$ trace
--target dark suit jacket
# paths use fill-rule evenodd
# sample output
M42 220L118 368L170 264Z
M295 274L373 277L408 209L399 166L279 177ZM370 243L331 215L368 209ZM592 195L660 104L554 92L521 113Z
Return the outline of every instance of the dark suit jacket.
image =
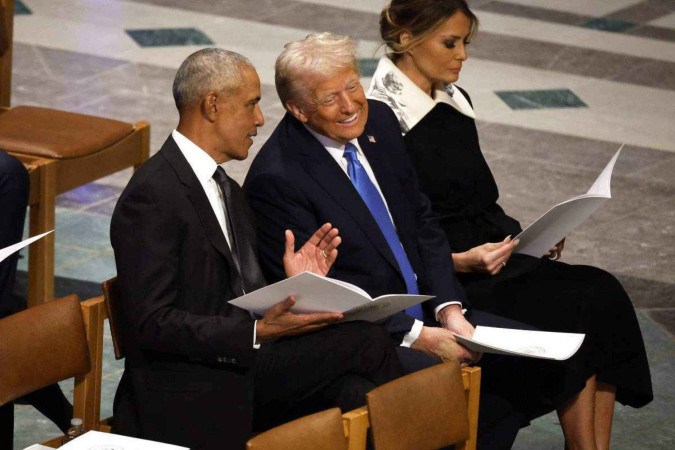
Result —
M291 114L287 113L252 163L244 185L249 204L255 213L259 246L259 260L269 281L283 279L283 268L280 263L284 250L283 231L290 228L295 234L297 242L304 242L322 223L329 222L339 229L342 240L337 261L328 276L358 285L372 296L406 292L406 286L393 254L372 215L347 176L323 146ZM435 306L450 300L466 301L462 287L456 279L450 257L451 251L426 198L419 190L416 176L405 151L398 123L391 109L381 102L369 100L369 117L364 133L359 139L359 143L371 166L388 205L400 239L418 279L420 293L438 296L425 304L425 312L430 318ZM387 328L400 339L412 327L413 319L402 312L387 320Z
M199 181L171 136L159 151L136 172L119 199L112 218L111 237L122 294L124 331L123 336L127 350L125 369L115 400L115 432L197 448L221 448L226 441L229 448L242 448L250 433L252 410L253 321L247 312L230 305L226 301L241 294L236 287L238 280L230 251L212 208ZM265 284L259 269L242 274L248 289L257 289ZM244 242L252 244L254 237L250 226L243 226ZM235 194L243 200L241 189L235 185ZM233 220L247 220L241 214Z

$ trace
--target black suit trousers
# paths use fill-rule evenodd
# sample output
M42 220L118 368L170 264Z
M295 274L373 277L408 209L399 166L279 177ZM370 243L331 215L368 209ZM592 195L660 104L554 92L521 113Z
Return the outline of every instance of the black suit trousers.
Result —
M254 379L254 430L260 431L311 413L337 406L344 412L365 405L365 394L377 386L402 376L402 368L396 353L396 347L384 327L365 322L348 322L330 326L317 332L280 339L272 343L262 345L257 354Z

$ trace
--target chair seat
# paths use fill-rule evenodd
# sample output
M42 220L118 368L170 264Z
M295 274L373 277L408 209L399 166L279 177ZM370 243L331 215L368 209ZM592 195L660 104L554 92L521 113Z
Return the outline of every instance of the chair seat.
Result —
M53 159L72 159L87 156L100 151L118 142L133 132L134 128L133 124L109 119L39 107L27 106L18 106L0 115L0 148L4 150Z

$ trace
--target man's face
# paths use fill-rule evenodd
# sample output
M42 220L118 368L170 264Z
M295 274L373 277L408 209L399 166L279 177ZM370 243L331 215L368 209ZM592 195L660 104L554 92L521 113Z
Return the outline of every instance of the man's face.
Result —
M259 77L254 69L246 66L243 70L243 85L233 92L218 95L217 104L216 132L218 139L218 146L217 151L220 161L215 158L217 163L221 163L230 160L244 160L248 155L248 151L253 142L252 137L257 135L257 128L264 125L264 118L259 106L261 94Z
M363 133L367 119L368 111L368 105L364 91L359 81L358 75L353 69L349 68L340 71L330 78L315 82L311 91L311 99L301 106L289 101L289 105L294 116L316 132L341 143L345 143L359 136Z

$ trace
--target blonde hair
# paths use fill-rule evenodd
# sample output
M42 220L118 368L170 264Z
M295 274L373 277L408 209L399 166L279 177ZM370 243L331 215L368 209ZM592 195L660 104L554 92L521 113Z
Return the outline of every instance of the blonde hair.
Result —
M358 74L358 67L356 61L356 42L350 37L325 32L318 34L311 34L301 40L287 43L276 61L275 68L275 83L278 95L284 107L288 101L306 102L311 94L311 85L313 80L327 78L341 70L352 69Z

